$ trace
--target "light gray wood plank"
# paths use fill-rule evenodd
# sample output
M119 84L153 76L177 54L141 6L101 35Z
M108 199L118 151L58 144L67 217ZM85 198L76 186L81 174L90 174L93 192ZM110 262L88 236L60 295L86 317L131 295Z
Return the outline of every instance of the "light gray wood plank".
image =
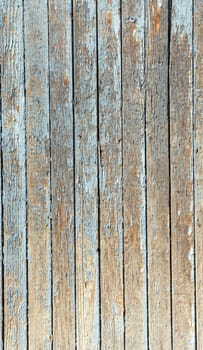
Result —
M126 340L126 349L134 349L147 350L147 287L146 264L146 210L145 187L145 83L145 1L141 0L139 1L123 1L122 14L122 74L123 96L123 170L124 192L124 231L125 237L124 252L125 256L124 260L125 282L125 318Z
M27 189L28 201L28 272L29 332L29 349L51 349L52 339L51 280L51 237L50 186L50 162L49 109L49 70L48 47L48 21L47 2L38 0L24 0L25 12L25 61L26 83L26 121L27 143L27 173L28 185Z
M75 299L74 234L74 191L73 136L73 105L72 100L73 94L72 67L74 63L72 60L72 28L71 1L65 2L62 0L49 0L49 42L50 46L49 50L50 54L50 108L51 126L52 184L52 206L53 220L52 218L53 252L53 345L54 349L74 349L75 345Z
M75 87L74 91L75 113L75 184L76 206L76 288L77 294L76 298L77 320L77 345L78 349L100 349L99 305L99 271L98 248L98 201L97 196L98 190L97 167L97 89L96 48L96 3L92 0L83 1L79 0L75 0L73 16L74 20L74 81Z
M3 183L3 214L4 242L2 242L4 254L4 349L22 349L26 348L26 308L27 304L26 291L26 204L25 149L25 125L24 114L25 110L24 87L24 63L23 58L24 54L23 33L23 4L21 0L10 0L3 3L2 56L2 143L3 165L2 169Z
M123 259L122 196L122 129L121 106L121 44L120 29L121 25L120 8L120 1L116 0L109 1L101 0L98 3L98 38L99 70L98 74L99 86L99 157L100 199L100 222L101 268L101 349L123 349L124 343L124 320L123 316L124 310L123 299Z
M171 122L171 199L172 255L172 288L173 330L173 348L178 350L180 349L191 350L196 349L195 340L195 311L194 288L194 236L193 169L193 118L192 95L192 0L183 0L181 1L173 0L172 5L171 39L170 80L170 100Z
M169 217L170 211L169 206L170 202L169 173L169 148L168 131L169 127L168 122L168 29L168 1L164 0L160 1L146 1L146 73L147 77L146 82L146 123L147 191L147 236L148 258L148 309L149 331L149 348L153 350L160 349L171 350L171 311L170 288L170 222Z

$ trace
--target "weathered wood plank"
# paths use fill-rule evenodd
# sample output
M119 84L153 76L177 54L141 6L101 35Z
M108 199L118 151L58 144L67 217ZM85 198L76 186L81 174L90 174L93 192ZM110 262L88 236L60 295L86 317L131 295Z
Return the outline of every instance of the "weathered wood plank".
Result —
M125 311L126 349L134 349L147 350L147 302L146 269L146 212L145 189L145 86L144 82L145 76L145 40L144 36L145 26L145 3L143 0L133 1L123 2L122 13L122 62L123 108L123 170L124 192L124 225L125 243L124 247L125 279Z
M168 136L168 29L168 1L164 0L160 1L147 1L146 28L147 28L146 41L146 65L147 73L146 88L146 113L147 175L147 222L148 234L147 238L148 244L148 300L149 308L148 312L149 324L149 349L171 349L170 287L170 245L169 212L169 159Z
M52 184L52 232L53 242L52 246L53 264L53 345L54 349L74 349L75 345L75 297L74 252L74 180L73 157L73 115L72 100L73 96L72 75L72 27L71 2L65 2L62 0L49 0L49 34L50 56L50 108L51 126Z
M50 150L49 127L49 93L48 70L48 23L47 2L38 0L31 1L25 0L25 60L26 82L26 119L27 141L27 172L28 186L27 190L28 200L28 279L29 325L29 349L51 349L52 338L51 311L51 245L50 180Z
M2 143L3 165L2 169L3 183L3 216L4 240L3 244L4 256L4 349L22 349L26 348L26 322L27 318L26 313L27 300L26 295L26 199L25 156L25 126L24 113L25 109L24 88L24 66L23 57L24 53L23 34L23 4L21 0L10 0L3 3L3 20L2 37L3 43L2 48Z
M76 299L77 315L77 343L78 349L99 349L100 338L99 319L99 278L98 243L98 220L97 195L98 191L97 168L97 86L96 53L96 6L95 1L91 0L83 1L79 0L74 0L74 22L74 77L75 87L74 91L75 113L75 171L76 217L76 285L77 295Z
M99 127L100 157L99 161L100 195L100 222L101 254L101 329L102 333L101 346L102 349L123 349L124 343L124 324L123 313L124 309L123 300L123 245L122 212L122 130L121 107L121 42L120 33L120 1L116 0L109 1L101 0L98 3L98 38L99 70L98 74L99 86Z
M203 223L203 176L202 178L203 170L203 146L202 142L203 132L203 44L202 40L203 36L203 3L199 0L195 0L194 3L194 116L195 120L194 129L194 172L195 186L194 190L195 196L195 244L196 252L195 250L196 260L196 306L197 316L196 320L197 336L197 350L201 350L203 347L203 339L202 335L203 323L203 263L202 259L203 253L203 235L202 231Z
M173 348L178 350L181 349L190 350L195 349L195 321L194 298L194 239L193 206L193 143L192 139L193 135L192 114L192 0L183 0L181 1L173 0L172 7L171 40L170 79L170 100L171 122L171 189L172 193L171 197L172 239L172 275L173 279L172 283L173 313Z

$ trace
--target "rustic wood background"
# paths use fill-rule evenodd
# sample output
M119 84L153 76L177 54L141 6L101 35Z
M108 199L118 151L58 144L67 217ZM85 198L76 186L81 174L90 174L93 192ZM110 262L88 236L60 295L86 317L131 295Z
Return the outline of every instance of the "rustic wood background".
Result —
M0 349L77 350L203 350L203 108L203 1L196 0L0 0L1 54L1 119L0 246Z

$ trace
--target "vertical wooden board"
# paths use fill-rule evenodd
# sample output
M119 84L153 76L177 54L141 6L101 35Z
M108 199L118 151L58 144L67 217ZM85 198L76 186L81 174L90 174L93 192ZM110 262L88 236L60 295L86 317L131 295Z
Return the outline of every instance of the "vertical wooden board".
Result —
M122 68L123 102L123 170L124 192L124 229L125 241L124 246L125 278L125 313L126 349L134 349L147 350L147 302L146 269L146 212L145 189L145 86L144 82L145 76L145 40L144 36L145 26L145 1L140 0L136 2L134 1L123 2L122 11Z
M203 252L203 237L202 233L203 221L203 180L202 176L203 172L203 147L202 143L203 127L203 44L202 40L203 34L203 3L199 0L195 0L194 3L194 119L194 172L195 186L194 190L195 196L195 238L196 242L195 245L196 249L195 253L196 257L196 307L197 315L196 313L197 343L197 350L201 350L203 347L202 331L203 327L203 264L202 260Z
M3 199L3 203L4 268L4 349L26 349L26 310L27 303L26 292L26 190L25 167L25 149L24 92L24 65L23 58L24 54L23 35L23 6L22 1L18 0L3 2L2 55L2 146L3 161L2 173L3 179L2 183Z
M98 218L97 195L98 191L97 168L97 97L96 44L96 6L95 1L91 0L83 1L79 0L75 0L73 16L74 18L74 81L75 87L74 92L75 114L75 178L76 212L76 288L77 294L76 298L77 338L77 349L99 349L100 336L99 323L99 276L98 245Z
M100 195L100 217L101 263L101 349L123 349L124 343L124 324L123 313L124 309L123 300L123 247L122 212L122 131L121 108L121 72L120 13L120 1L116 0L109 1L101 0L98 3L98 28L99 78L99 127L100 157L99 161Z
M47 2L38 0L33 1L25 0L25 60L26 82L26 120L27 142L27 172L28 186L27 190L28 200L28 278L29 326L29 349L51 349L51 282L51 245L50 204L50 151L49 128L49 94L48 71L48 25Z
M170 298L170 240L169 207L169 161L168 128L168 20L168 1L164 0L160 1L155 0L151 1L147 1L146 26L146 68L147 72L146 89L146 128L147 160L147 222L148 234L147 238L148 244L148 279L149 331L149 348L153 350L158 349L171 349L171 318L170 311L171 307Z
M65 2L62 0L49 0L49 29L50 61L50 107L51 127L52 183L52 232L53 242L52 246L53 262L53 345L54 349L74 349L75 345L75 287L74 264L74 180L73 157L73 116L72 99L73 95L72 76L72 29L71 2Z
M173 301L172 305L173 313L173 348L178 350L181 349L190 350L195 349L195 320L194 297L194 239L193 216L193 156L192 93L192 0L183 0L181 1L173 0L171 25L170 91L171 131L171 210L172 246L172 283Z

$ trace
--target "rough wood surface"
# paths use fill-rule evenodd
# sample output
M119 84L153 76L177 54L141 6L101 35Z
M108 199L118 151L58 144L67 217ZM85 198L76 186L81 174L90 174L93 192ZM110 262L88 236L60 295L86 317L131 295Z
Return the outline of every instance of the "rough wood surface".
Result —
M171 30L171 41L170 80L170 99L171 121L171 204L172 250L172 307L173 313L172 317L173 321L173 348L178 350L180 349L191 350L195 349L195 318L194 295L194 250L193 189L193 127L192 86L192 1L185 0L181 1L173 0Z
M134 349L147 350L147 298L146 253L146 211L145 188L145 80L145 40L144 36L145 26L145 5L144 1L133 1L123 2L122 13L122 76L123 98L123 170L124 192L124 239L125 303L125 313L126 349Z
M203 339L202 335L203 325L203 262L202 258L203 254L203 234L202 230L203 226L203 176L202 178L203 170L203 147L202 143L203 135L203 43L202 39L203 35L203 3L198 0L194 1L194 76L194 174L195 186L194 190L195 196L195 243L196 253L195 251L196 259L196 310L197 346L197 350L201 350L203 347Z
M122 216L122 130L121 107L121 49L120 30L121 26L120 7L120 1L116 0L108 1L98 1L98 41L99 69L98 73L99 87L99 168L100 190L100 233L101 255L101 344L101 349L123 349L124 339L124 323L123 314L124 310L123 297L123 239Z
M96 6L95 1L91 0L85 1L75 0L73 12L74 24L74 77L75 131L75 177L76 217L76 298L77 340L77 345L78 349L85 349L94 350L99 349L100 339L99 314L99 271L98 248L98 200L97 196L98 192L97 165L97 80L96 57Z
M168 137L168 1L162 1L147 1L146 25L147 29L146 44L146 126L147 188L147 236L148 258L148 303L149 311L148 315L149 323L149 349L163 349L167 350L171 349L171 330L170 307L170 237L169 204L169 160Z
M0 349L123 350L202 350L203 306L202 222L203 218L202 143L203 124L202 120L203 20L203 6L201 0L70 0L0 0L0 72L1 76L0 99L1 161L0 180Z
M3 231L4 277L4 349L21 349L26 348L27 339L26 318L26 308L27 304L26 299L26 192L25 169L25 151L24 88L24 58L23 31L23 9L21 0L12 0L4 3L3 12L3 34L2 67L2 164Z
M73 95L72 72L72 29L71 2L65 2L62 0L50 0L49 5L49 41L50 63L50 107L51 129L51 146L52 166L51 170L52 184L52 224L53 284L53 345L54 349L74 349L75 339L75 295L74 226L74 191L73 146L73 116L72 99Z
M52 323L51 296L52 292L51 279L51 243L50 182L50 149L49 126L49 94L48 69L49 65L48 58L48 20L47 5L46 1L36 0L34 1L24 0L25 12L25 75L26 79L25 83L26 93L26 124L27 146L27 185L28 221L28 299L29 305L28 316L29 348L42 350L51 349L52 337Z

